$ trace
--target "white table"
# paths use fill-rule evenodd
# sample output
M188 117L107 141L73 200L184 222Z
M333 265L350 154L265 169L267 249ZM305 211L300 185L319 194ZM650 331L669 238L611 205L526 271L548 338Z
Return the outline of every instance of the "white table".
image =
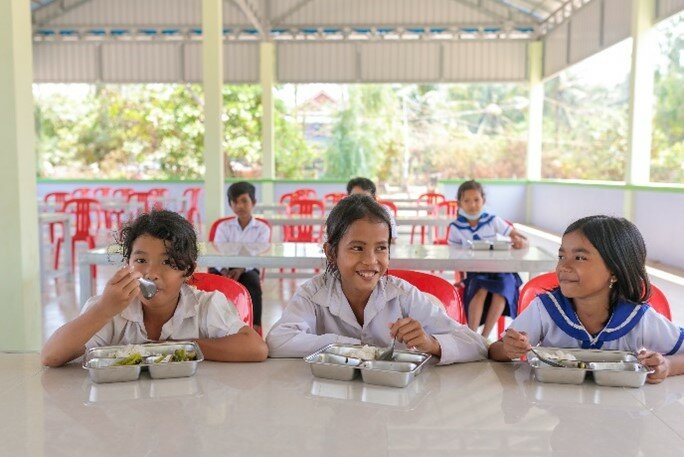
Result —
M526 249L502 251L476 251L459 247L442 245L398 244L391 247L390 266L397 269L495 272L509 272L513 271L537 273L550 271L555 268L557 257L539 248L533 246ZM323 269L325 265L325 257L321 245L316 243L272 243L252 244L230 243L221 244L211 243L201 243L198 264L203 267L235 267ZM112 265L122 262L122 255L109 253L105 247L79 253L79 270L80 302L82 306L93 291L88 265Z
M419 212L417 211L427 212L431 211L436 205L429 205L424 203L420 203L414 200L414 201L395 203L398 211L410 211ZM255 212L275 213L284 214L286 211L287 205L278 203L272 204L266 204L258 203L254 208ZM329 212L335 205L329 203L325 203L325 210ZM388 200L394 202L392 200Z
M55 369L40 368L38 354L0 354L0 402L5 413L0 416L0 436L4 455L92 455L105 456L150 455L166 457L200 455L273 456L441 456L462 455L493 456L679 456L684 446L684 376L670 378L660 385L647 385L639 389L601 387L588 380L580 386L536 383L527 364L483 362L429 368L405 389L368 385L359 379L348 382L313 378L306 363L299 359L270 359L265 362L249 364L201 362L194 377L152 381L145 372L137 382L93 384L78 363Z
M38 213L39 250L40 262L41 281L45 282L47 279L65 275L69 281L72 279L72 242L70 214L66 213L57 212L53 213ZM55 270L46 267L46 263L50 250L48 249L49 239L49 223L62 222L62 235L64 239L62 243L62 251L61 256L64 260L63 267Z

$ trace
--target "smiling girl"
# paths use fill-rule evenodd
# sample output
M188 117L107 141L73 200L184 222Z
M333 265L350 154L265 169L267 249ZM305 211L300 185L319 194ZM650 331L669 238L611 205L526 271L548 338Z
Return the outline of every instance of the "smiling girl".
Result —
M192 225L179 214L169 211L153 211L139 217L121 231L120 242L127 265L117 271L107 283L102 294L88 300L80 316L59 328L44 345L41 356L43 365L60 366L82 355L87 348L111 345L135 344L168 340L196 340L207 360L226 361L259 361L267 358L267 347L257 333L242 322L233 304L221 292L203 292L184 284L195 269L197 256L197 239ZM141 296L138 279L142 277L154 282L158 292L148 300Z
M390 222L386 211L370 196L352 195L340 201L332 210L326 221L327 238L324 247L327 264L325 273L309 280L300 287L290 301L281 318L269 333L267 340L271 357L303 357L331 343L366 344L377 346L388 346L393 338L397 338L397 347L412 348L433 354L440 359L440 364L480 360L487 354L484 341L480 336L449 318L443 310L412 285L396 277L387 276L390 254Z
M540 345L553 347L616 350L639 352L638 359L656 371L647 378L650 383L660 382L667 376L684 373L684 330L653 310L648 303L651 287L645 267L646 251L644 240L635 225L625 219L605 216L589 216L570 224L563 236L556 271L560 287L538 296L530 305L510 326L502 340L491 345L489 349L489 358L505 361L522 356L533 346Z

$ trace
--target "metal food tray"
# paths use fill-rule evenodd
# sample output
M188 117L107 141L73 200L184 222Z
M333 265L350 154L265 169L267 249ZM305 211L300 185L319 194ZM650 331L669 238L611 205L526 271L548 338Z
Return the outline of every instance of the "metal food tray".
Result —
M587 373L591 373L596 384L605 386L626 387L641 387L645 383L646 377L651 371L646 367L638 362L634 353L623 351L611 351L580 349L571 349L547 347L538 347L534 349L543 357L552 356L557 350L570 354L576 358L578 362L586 363L586 368L564 367L553 367L541 361L531 350L527 355L528 362L533 369L535 377L538 381L548 383L581 384L585 379Z
M108 346L93 348L86 351L83 361L83 368L87 370L92 381L97 383L120 382L137 380L142 370L147 369L152 379L187 377L195 374L198 363L204 360L203 354L196 342L166 342L164 343L152 343L138 345L143 347L148 355L143 355L142 363L135 365L113 365L119 358L115 357L117 352L130 345ZM170 354L179 349L184 349L188 351L194 351L197 355L196 360L180 362L173 362L155 363L147 359L154 355L165 355Z
M312 374L317 377L347 381L352 380L360 373L364 383L396 387L405 387L419 374L423 371L424 367L431 358L431 354L405 350L395 350L393 359L389 361L373 360L365 361L359 358L349 356L353 350L361 349L363 345L329 344L303 359L311 366Z
M488 240L467 240L466 243L468 248L475 250L510 250L512 245L511 241L501 240L490 241Z

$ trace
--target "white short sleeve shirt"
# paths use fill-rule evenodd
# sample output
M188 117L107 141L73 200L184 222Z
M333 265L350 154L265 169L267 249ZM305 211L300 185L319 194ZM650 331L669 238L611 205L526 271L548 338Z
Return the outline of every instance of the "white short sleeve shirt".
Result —
M442 353L439 364L447 364L485 359L487 352L483 337L448 317L441 307L434 304L428 296L404 280L391 276L383 277L373 291L364 311L364 325L359 324L341 288L340 281L331 275L319 275L304 283L293 296L280 319L268 334L267 341L271 357L303 357L331 343L369 344L380 347L388 346L391 341L388 325L403 317L411 317L421 323L426 333L433 336L439 341ZM405 347L402 343L397 343L397 347Z
M458 218L450 224L449 231L448 243L462 245L469 240L489 240L494 241L500 236L509 236L512 228L505 220L500 217L487 213L483 213L477 225L472 227L464 216L458 216Z
M245 324L241 319L234 305L220 292L209 292L201 291L187 285L182 285L180 292L180 298L173 317L163 325L160 340L183 340L203 338L218 338L237 333ZM142 304L139 299L135 299L129 306L116 316L90 339L86 344L86 348L114 345L137 344L151 342L147 335L144 325ZM102 296L96 296L89 299L83 309L82 313L100 300Z
M222 222L217 228L214 240L215 243L226 243L231 242L249 244L262 243L269 243L271 236L271 231L269 226L253 217L244 229L240 225L237 218ZM253 269L256 267L250 267L245 270Z

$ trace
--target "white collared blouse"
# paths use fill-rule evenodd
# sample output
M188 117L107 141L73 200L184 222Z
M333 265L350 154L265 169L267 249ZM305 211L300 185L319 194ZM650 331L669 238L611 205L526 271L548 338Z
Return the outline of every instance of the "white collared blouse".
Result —
M226 243L230 242L250 244L257 243L269 243L271 230L269 226L253 217L244 229L240 225L237 217L233 218L218 225L214 239L214 243ZM245 270L255 269L257 267L247 267Z
M403 317L410 317L420 322L426 333L435 337L441 346L440 365L486 359L487 351L484 340L481 336L448 317L442 308L434 304L428 296L404 280L391 276L383 277L373 291L365 308L363 326L358 323L349 303L342 291L340 281L332 275L318 275L302 285L291 299L281 318L267 335L270 357L303 357L331 343L367 344L381 347L390 345L391 339L388 325ZM397 347L406 348L403 344L397 342Z
M234 305L220 292L209 292L201 291L184 284L181 288L179 301L173 316L162 327L159 341L170 340L184 340L202 338L218 338L237 333L245 324L241 319ZM86 348L114 345L137 344L151 342L147 335L144 325L142 304L136 297L131 304L94 335L86 344ZM88 300L83 309L82 313L99 301L102 296L94 296Z

